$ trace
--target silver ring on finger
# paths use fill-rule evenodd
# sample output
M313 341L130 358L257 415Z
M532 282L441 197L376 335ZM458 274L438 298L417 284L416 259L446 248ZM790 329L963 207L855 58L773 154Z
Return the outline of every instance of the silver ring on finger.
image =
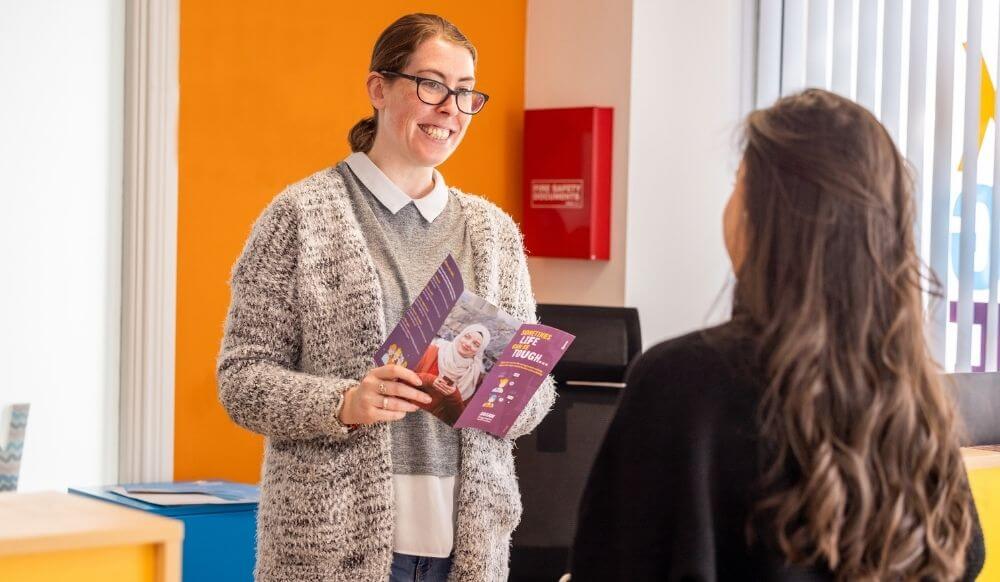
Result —
M383 395L387 394L386 393L385 387L384 383L380 382L378 388L378 392Z
M387 397L384 396L383 398L382 405L382 409L388 409L387 406Z

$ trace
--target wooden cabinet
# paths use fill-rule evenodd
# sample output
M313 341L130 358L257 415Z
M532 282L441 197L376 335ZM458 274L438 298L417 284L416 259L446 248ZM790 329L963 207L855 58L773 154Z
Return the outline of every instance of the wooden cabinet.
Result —
M86 581L138 581L179 582L181 569L181 547L184 525L179 521L74 495L59 493L1 493L0 498L0 570L3 580L21 582L63 580Z

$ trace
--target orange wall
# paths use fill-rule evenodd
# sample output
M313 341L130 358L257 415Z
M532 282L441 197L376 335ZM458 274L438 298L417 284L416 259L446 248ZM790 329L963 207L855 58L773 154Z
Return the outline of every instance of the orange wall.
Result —
M357 4L317 0L289 3L249 0L238 2L199 2L181 1L175 456L175 479L218 477L249 482L258 481L263 439L232 424L217 401L214 367L229 299L228 274L257 215L284 186L343 159L349 152L345 135L353 123L370 112L363 85L373 43L381 31L398 16L417 10L436 12L450 19L478 46L480 57L477 86L492 96L487 108L476 118L459 150L441 169L449 183L490 198L518 218L520 214L520 162L524 81L525 0L474 4L457 0L434 0L417 3L389 0Z

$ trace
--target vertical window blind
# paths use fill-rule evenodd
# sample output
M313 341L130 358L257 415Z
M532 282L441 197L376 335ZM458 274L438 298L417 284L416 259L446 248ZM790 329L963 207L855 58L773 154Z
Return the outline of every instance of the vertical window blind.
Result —
M757 0L757 15L755 107L767 107L780 97L812 86L827 89L852 99L871 110L882 121L913 169L918 213L915 229L921 258L938 279L941 298L927 297L928 341L937 360L949 371L996 371L998 362L998 280L1000 276L1000 198L993 186L1000 181L1000 136L995 129L999 114L994 83L1000 56L1000 2L977 0Z

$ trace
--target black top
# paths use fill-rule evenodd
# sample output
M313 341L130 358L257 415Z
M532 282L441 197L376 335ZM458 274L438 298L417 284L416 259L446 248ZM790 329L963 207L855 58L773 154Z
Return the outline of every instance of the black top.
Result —
M764 376L753 362L753 350L749 341L736 339L729 325L662 342L642 355L630 370L626 389L593 468L581 502L577 532L571 560L572 582L628 580L711 581L715 580L822 581L834 579L829 569L785 566L783 556L769 544L747 544L746 527L749 514L756 500L761 469L756 417ZM973 540L968 549L966 580L974 580L984 561L983 539L977 516Z

